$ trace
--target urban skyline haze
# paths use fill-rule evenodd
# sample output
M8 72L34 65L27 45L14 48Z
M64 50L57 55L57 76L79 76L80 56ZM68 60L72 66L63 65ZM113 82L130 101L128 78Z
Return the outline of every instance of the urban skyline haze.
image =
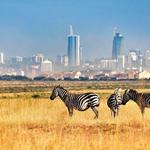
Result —
M111 57L112 47L113 33L113 29L115 26L118 27L118 32L122 33L124 37L124 43L126 52L130 49L139 49L141 50L150 49L150 21L149 16L150 12L149 8L150 4L150 1L146 0L100 0L85 0L82 1L78 0L63 0L65 1L57 0L46 0L42 1L38 0L21 0L23 1L15 0L13 2L10 0L2 0L0 3L0 19L0 51L2 51L8 56L13 56L17 55L24 56L28 56L32 55L36 53L43 53L51 58L56 58L57 55L62 55L67 54L67 36L69 32L69 25L73 25L75 32L80 35L81 39L81 45L83 49L84 57L91 59L99 57Z

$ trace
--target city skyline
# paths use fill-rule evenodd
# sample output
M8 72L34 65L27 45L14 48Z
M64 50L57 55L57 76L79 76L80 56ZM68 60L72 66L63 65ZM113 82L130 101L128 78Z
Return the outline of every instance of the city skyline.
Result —
M43 53L53 59L58 55L67 54L67 42L68 28L70 24L72 24L81 38L81 45L83 48L84 58L89 58L89 59L105 57L111 57L113 34L113 29L116 25L119 29L119 32L123 33L125 40L125 48L126 52L130 49L136 49L145 50L150 48L150 28L149 11L150 11L148 7L150 3L148 0L143 1L139 0L138 2L134 0L132 1L121 1L117 0L105 1L104 0L100 1L97 0L93 1L86 1L86 6L84 1L75 1L73 0L69 1L67 0L62 2L58 0L54 1L50 1L46 0L44 2L38 1L20 1L22 2L16 0L12 2L8 0L6 1L1 1L0 4L1 11L0 15L1 19L0 30L0 51L2 51L8 56L14 56L19 55L24 56L28 56L32 55L36 53Z

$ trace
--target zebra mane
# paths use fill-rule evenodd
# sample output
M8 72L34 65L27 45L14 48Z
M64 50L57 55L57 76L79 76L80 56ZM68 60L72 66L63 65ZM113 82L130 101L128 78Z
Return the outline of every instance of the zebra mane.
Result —
M67 92L69 92L67 90L62 87L62 86L59 85L55 87L63 90Z
M134 93L138 93L136 90L132 89L131 88L128 92L136 94Z
M136 101L138 92L137 91L133 89L129 89L129 90L126 94L130 95L130 98L135 101Z

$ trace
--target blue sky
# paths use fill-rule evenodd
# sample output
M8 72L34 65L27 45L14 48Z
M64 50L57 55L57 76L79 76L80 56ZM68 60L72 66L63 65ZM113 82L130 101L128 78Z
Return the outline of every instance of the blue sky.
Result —
M69 32L69 25L73 25L74 31L81 36L81 44L83 48L84 53L84 57L89 59L101 57L107 57L111 56L112 44L112 35L113 27L118 27L118 31L124 35L125 39L125 45L126 53L128 49L142 49L140 50L150 49L150 10L149 8L150 4L150 0L0 0L0 51L4 51L5 55L12 56L18 55L21 56L29 56L39 52L43 53L47 56L51 58L55 58L58 54L62 55L67 53L67 35Z

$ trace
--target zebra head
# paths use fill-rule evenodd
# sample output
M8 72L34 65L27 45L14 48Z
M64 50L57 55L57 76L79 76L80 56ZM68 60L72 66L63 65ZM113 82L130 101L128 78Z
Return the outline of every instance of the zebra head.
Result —
M58 89L59 91L60 86L56 86L56 88L55 86L50 97L51 100L54 100L59 94Z
M129 89L125 90L125 91L123 95L123 99L122 104L125 105L130 99L135 100L136 99L137 91L132 89Z
M114 94L121 94L122 89L119 87L120 88L116 88L114 92Z
M130 90L132 89L129 89L125 90L125 91L123 95L123 97L122 104L125 105L130 99Z

